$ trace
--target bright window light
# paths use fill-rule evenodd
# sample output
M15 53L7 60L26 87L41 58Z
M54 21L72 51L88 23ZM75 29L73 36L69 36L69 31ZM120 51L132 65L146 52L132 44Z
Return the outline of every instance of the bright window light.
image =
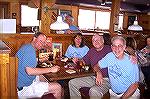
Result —
M78 23L79 27L79 28L83 30L83 29L87 30L88 29L97 29L108 30L110 25L110 16L111 12L107 11L103 12L105 11L99 11L89 10L79 9ZM123 29L123 14L119 14L119 20L118 29Z
M119 14L119 20L118 29L121 30L123 29L123 14Z
M21 26L39 26L39 20L37 20L38 12L38 8L31 8L26 5L21 5Z
M96 28L103 29L109 29L110 19L110 12L106 12L96 11Z
M89 10L87 10L79 9L78 23L80 29L86 30L89 29L94 29L95 19L95 11Z

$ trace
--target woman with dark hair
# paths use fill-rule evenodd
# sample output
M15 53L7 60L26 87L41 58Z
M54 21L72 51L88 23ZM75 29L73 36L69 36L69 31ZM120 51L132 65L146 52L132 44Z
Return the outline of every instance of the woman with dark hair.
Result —
M137 47L136 40L135 39L131 37L127 37L126 40L126 52L130 55L134 55L135 57L135 52Z
M139 63L142 61L144 60L142 60L143 58L143 56L139 54L141 54L139 50L137 50L137 45L136 40L132 37L127 37L126 40L126 48L125 52L129 54L130 55L136 56L138 60L138 64ZM140 75L139 73L140 77L140 81L142 84L144 80L144 76L141 70L141 69L140 65L139 68L140 72L139 70Z
M89 49L84 43L82 34L78 33L80 34L76 34L73 38L73 44L72 45L68 45L70 46L68 47L66 52L65 55L67 58L77 58L81 59L82 57L86 55L89 50Z

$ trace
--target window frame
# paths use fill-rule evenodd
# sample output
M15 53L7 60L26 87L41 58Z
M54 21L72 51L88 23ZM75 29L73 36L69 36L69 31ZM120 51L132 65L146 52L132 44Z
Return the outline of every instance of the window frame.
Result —
M34 34L33 29L35 26L22 26L21 19L22 19L21 14L22 16L21 12L22 8L21 10L22 7L21 6L24 5L28 5L28 2L24 1L25 2L20 2L20 29L20 33L33 34ZM38 28L40 27L38 26L37 26ZM40 23L40 19L39 22ZM37 17L38 19L38 16ZM39 24L39 25L40 25L41 24Z

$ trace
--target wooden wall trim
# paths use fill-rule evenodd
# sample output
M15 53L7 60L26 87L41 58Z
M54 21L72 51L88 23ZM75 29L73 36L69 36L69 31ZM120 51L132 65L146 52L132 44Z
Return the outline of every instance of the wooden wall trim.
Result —
M0 40L4 41L6 44L7 45L8 45L11 50L10 56L15 56L15 55L18 50L23 44L28 43L32 40L33 34L0 34L0 38L1 36ZM70 34L46 34L46 36L48 36L52 37L52 42L55 43L62 43L62 52L63 56L64 54L66 51L66 50L71 43L72 43L72 39L74 35L75 34L68 35ZM91 45L91 36L86 36L88 35L84 36L86 44L87 45L90 47Z

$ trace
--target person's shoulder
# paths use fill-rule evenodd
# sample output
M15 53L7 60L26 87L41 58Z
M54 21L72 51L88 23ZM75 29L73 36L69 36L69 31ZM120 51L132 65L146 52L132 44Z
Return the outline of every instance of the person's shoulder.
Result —
M20 47L20 49L29 49L27 48L32 47L32 45L28 43L29 44L25 44Z
M69 49L75 48L75 46L73 46L72 44L68 46L68 50Z
M78 27L74 25L72 25L68 28L70 28L70 30L78 30Z
M68 47L69 48L74 46L72 45L71 43Z
M109 52L106 56L114 56L113 52Z
M96 48L93 47L88 50L90 51L96 51Z
M89 47L85 45L83 47L87 49L89 49Z

